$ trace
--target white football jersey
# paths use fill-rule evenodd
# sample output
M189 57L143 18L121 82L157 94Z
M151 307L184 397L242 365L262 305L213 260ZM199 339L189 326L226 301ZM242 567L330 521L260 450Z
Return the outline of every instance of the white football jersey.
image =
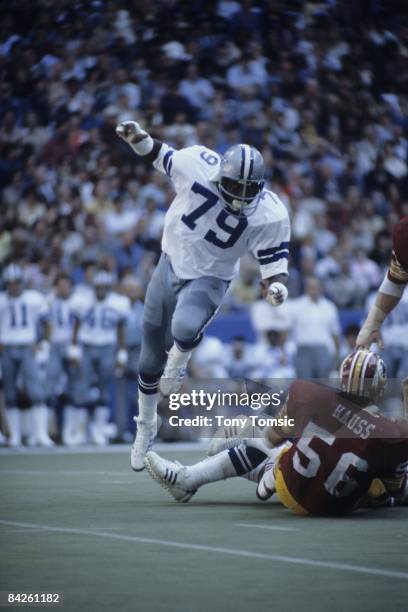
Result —
M116 344L117 340L117 327L120 322L125 322L130 310L130 301L127 297L111 292L102 300L97 300L95 296L84 296L80 299L77 298L74 302L73 308L75 316L80 319L79 342L89 345L96 346L100 346Z
M176 275L183 279L188 279L211 276L230 281L235 274L239 258L249 251L257 258L263 279L282 273L287 273L290 235L290 224L287 210L281 201L272 191L264 190L258 197L259 201L255 212L247 217L240 218L227 212L224 204L220 197L214 180L219 171L220 159L219 155L203 146L196 145L176 151L164 143L154 164L157 169L171 178L176 191L176 195L166 215L162 244L162 249L169 257Z
M70 343L72 339L72 335L74 308L73 296L67 299L62 299L53 294L49 299L50 309L50 318L52 326L51 339L52 343L66 344Z
M37 291L28 289L23 291L21 295L16 298L9 296L7 292L0 293L0 344L18 346L34 344L38 339L38 330L40 325L48 318L49 310L46 298Z

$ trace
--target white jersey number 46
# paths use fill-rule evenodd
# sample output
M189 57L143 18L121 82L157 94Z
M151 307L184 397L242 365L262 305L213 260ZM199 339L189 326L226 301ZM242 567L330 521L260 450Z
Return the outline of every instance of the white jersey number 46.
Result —
M297 444L297 450L293 457L293 467L298 473L307 478L311 478L315 477L321 464L318 454L309 446L313 438L318 438L330 446L335 442L336 438L324 429L318 426L314 422L309 422ZM336 497L347 497L358 485L357 481L352 479L348 474L349 467L353 467L360 472L366 472L368 469L368 462L351 452L347 452L342 454L337 464L325 482L324 486L328 493ZM306 467L302 464L298 450L308 459Z

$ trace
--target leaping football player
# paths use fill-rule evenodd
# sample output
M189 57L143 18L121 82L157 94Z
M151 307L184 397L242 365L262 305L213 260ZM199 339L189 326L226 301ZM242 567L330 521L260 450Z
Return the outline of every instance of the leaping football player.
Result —
M264 437L213 440L210 447L211 456L192 466L184 466L179 463L165 460L152 450L147 453L145 463L150 475L178 501L187 502L202 485L219 480L243 475L258 482L257 495L261 500L269 499L274 493L285 506L299 514L333 516L349 514L367 503L367 499L384 501L390 499L407 502L408 423L406 419L390 420L381 415L376 404L383 394L386 378L384 363L376 353L359 349L346 357L341 366L341 391L308 381L296 381L291 385L287 399L279 415L295 421L294 428L269 427L263 431ZM408 403L408 381L404 380L405 405Z
M369 310L367 317L358 335L356 342L356 346L369 348L372 343L377 343L379 348L383 348L381 333L381 326L385 319L398 304L402 297L404 290L408 283L408 216L404 216L395 226L393 232L393 247L390 266L384 279L380 287L374 303Z
M116 132L135 152L172 180L176 194L166 215L162 244L162 255L148 286L145 301L142 342L139 369L139 415L137 419L137 432L131 453L131 466L136 471L144 470L144 458L157 433L157 405L160 391L166 397L180 389L192 351L200 343L205 328L216 313L235 273L239 258L249 251L257 258L260 266L264 296L271 305L278 306L286 299L288 293L285 284L287 279L290 232L290 223L286 208L274 193L264 188L264 161L259 151L252 146L243 144L233 146L222 156L206 147L197 145L177 150L153 138L135 121L126 121L117 125Z

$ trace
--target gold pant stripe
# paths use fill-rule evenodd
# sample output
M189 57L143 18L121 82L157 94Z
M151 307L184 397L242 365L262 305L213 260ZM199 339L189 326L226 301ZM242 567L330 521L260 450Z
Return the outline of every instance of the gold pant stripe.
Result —
M305 515L309 513L299 504L298 504L289 491L284 480L282 472L279 466L276 472L276 479L275 483L277 496L282 503L284 505L291 510L298 514Z

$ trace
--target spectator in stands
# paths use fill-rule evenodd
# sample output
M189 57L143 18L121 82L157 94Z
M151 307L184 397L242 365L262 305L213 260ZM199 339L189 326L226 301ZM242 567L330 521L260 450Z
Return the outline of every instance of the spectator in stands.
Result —
M291 212L293 224L290 289L292 299L301 296L308 275L318 275L325 293L340 309L361 307L368 291L378 285L388 264L391 225L407 211L407 82L405 16L395 3L354 3L347 8L329 0L312 3L291 3L290 9L259 1L202 3L174 2L126 3L122 0L78 4L73 12L69 0L46 4L32 0L29 13L25 3L5 0L0 4L0 54L3 77L0 81L0 265L17 260L31 289L47 292L61 270L70 273L76 285L82 282L81 264L90 260L120 276L131 272L145 288L157 261L164 214L171 199L171 183L141 160L134 159L113 132L119 119L132 115L160 139L167 137L178 147L200 142L223 152L231 144L248 141L258 147L266 160L268 181ZM245 310L258 296L258 270L247 256L229 295L228 308ZM90 291L87 282L79 289Z
M296 375L300 378L327 378L333 368L337 366L339 359L339 342L340 328L337 309L334 304L322 295L322 289L320 281L315 277L307 277L305 285L305 294L291 303L291 318L293 339L297 346L295 363L296 367Z

